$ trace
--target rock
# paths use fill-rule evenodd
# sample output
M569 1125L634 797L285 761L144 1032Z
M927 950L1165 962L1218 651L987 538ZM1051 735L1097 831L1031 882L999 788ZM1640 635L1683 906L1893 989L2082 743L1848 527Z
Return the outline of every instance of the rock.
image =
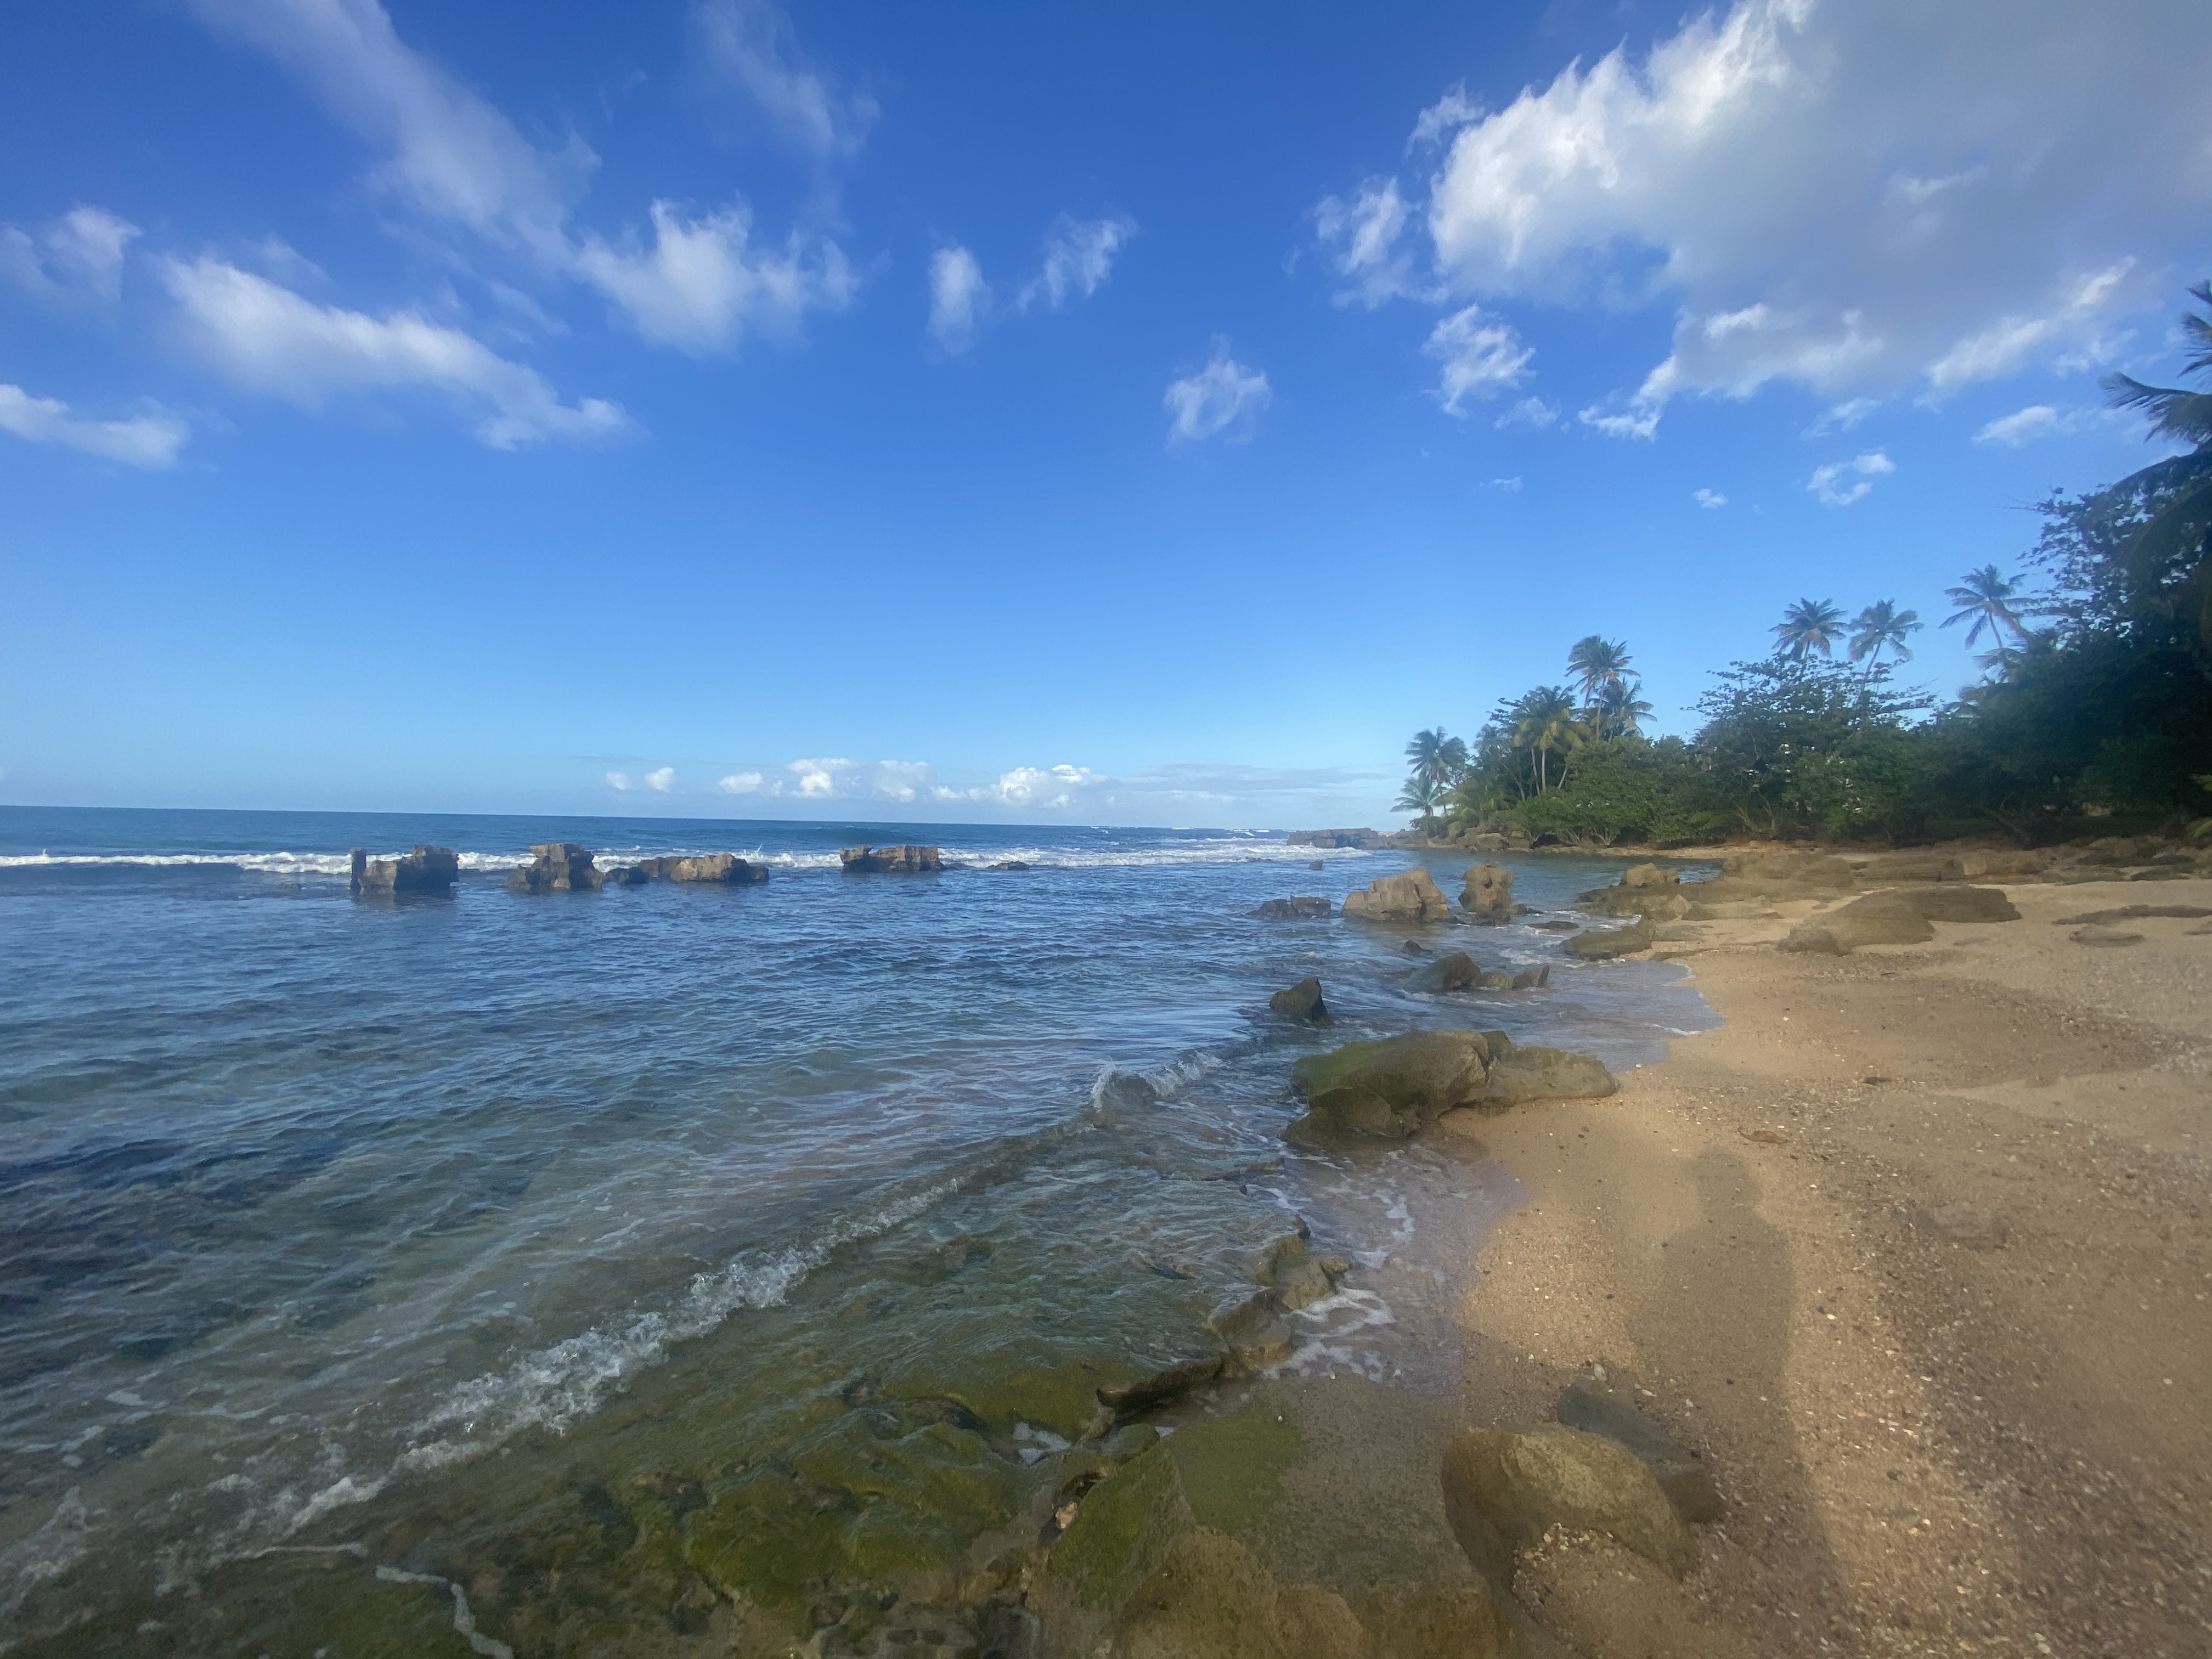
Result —
M1783 951L1844 955L1866 945L1925 943L1935 936L1932 925L1914 905L1898 896L1883 893L1856 900L1828 914L1808 920L1794 928L1778 947Z
M1308 1099L1308 1111L1284 1131L1287 1139L1310 1145L1351 1134L1402 1139L1447 1110L1478 1103L1486 1085L1489 1048L1482 1035L1468 1031L1419 1031L1382 1040L1350 1043L1324 1054L1307 1056L1293 1070L1293 1080Z
M1326 897L1314 895L1266 900L1255 913L1261 918L1271 920L1322 919L1332 915L1332 905Z
M1548 964L1522 969L1513 975L1508 989L1521 990L1548 987L1550 969Z
M2147 918L2193 919L2212 916L2212 908L2191 905L2166 905L2131 904L2058 919L2053 926L2093 926Z
M1486 1111L1501 1110L1512 1106L1537 1101L1607 1097L1618 1091L1619 1083L1600 1060L1547 1046L1515 1044L1502 1033L1484 1033L1492 1058L1481 1097L1472 1103Z
M1996 922L2021 920L2020 913L2001 890L1948 880L1937 886L1899 890L1889 896L1905 902L1928 921L1960 923Z
M1723 1519L1726 1510L1708 1467L1624 1400L1594 1382L1578 1381L1562 1392L1554 1412L1559 1423L1605 1437L1625 1446L1649 1467L1677 1515L1686 1522L1709 1523Z
M1329 1023L1331 1016L1323 997L1321 982L1317 976L1310 975L1288 988L1276 992L1270 998L1269 1007L1275 1013L1302 1024L1318 1024Z
M744 884L766 882L770 870L765 863L755 863L727 853L691 856L660 856L641 860L638 866L650 878L679 883Z
M1628 927L1585 930L1565 939L1562 944L1566 952L1583 961L1607 961L1649 950L1655 941L1655 924L1647 920L1641 920Z
M1485 977L1477 964L1464 952L1454 951L1440 957L1416 972L1407 981L1408 989L1427 993L1452 993L1476 988Z
M513 871L505 883L510 890L536 893L566 890L596 890L602 880L599 872L593 867L593 855L580 845L571 842L555 842L532 846L533 862Z
M2108 948L2121 947L2142 943L2145 937L2142 933L2106 927L2087 927L2078 930L2069 936L2074 942L2086 945Z
M1960 1202L1948 1202L1910 1210L1905 1216L1908 1224L1951 1242L1978 1249L1997 1248L2004 1243L2008 1231L2002 1212L1992 1207Z
M1531 924L1532 927L1540 931L1570 933L1579 931L1580 923L1561 919L1540 921Z
M1627 1448L1601 1435L1559 1425L1543 1425L1527 1431L1479 1431L1458 1436L1446 1449L1442 1473L1446 1514L1473 1563L1498 1583L1498 1550L1534 1547L1553 1525L1603 1533L1678 1577L1690 1568L1694 1553L1690 1535L1650 1468ZM1510 1582L1509 1558L1503 1582Z
M1723 860L1723 878L1736 878L1747 884L1765 888L1778 886L1843 889L1853 884L1855 868L1847 860L1832 855L1804 853L1770 852L1731 855Z
M1479 988L1486 990L1507 990L1512 988L1515 975L1502 969L1483 970L1479 977Z
M2030 877L2042 873L2051 864L2050 854L2039 851L1989 851L1961 853L1957 857L1964 878L1975 879L1989 877Z
M997 872L1027 872L1036 867L1030 863L1024 860L1013 860L992 864L987 868Z
M874 848L864 846L840 849L842 867L848 873L892 872L902 874L943 869L940 850L936 847L903 845L896 847Z
M1289 846L1304 846L1327 849L1373 849L1388 846L1388 837L1371 829L1370 828L1294 832L1286 836L1285 844Z
M1401 942L1401 953L1410 956L1426 956L1429 952L1428 947L1414 939L1407 938Z
M1092 1097L1094 1108L1109 1114L1117 1111L1141 1111L1158 1104L1162 1097L1158 1088L1140 1073L1109 1068L1093 1084Z
M1255 1372L1288 1357L1293 1346L1292 1332L1281 1316L1284 1310L1272 1288L1263 1288L1224 1303L1207 1317L1208 1328L1222 1341L1227 1352L1229 1365L1239 1373Z
M452 849L416 844L410 854L392 860L371 860L363 848L351 848L350 890L354 896L408 893L450 893L459 876L459 854Z
M1224 1370L1224 1356L1216 1354L1180 1361L1125 1385L1102 1385L1095 1391L1101 1404L1121 1416L1137 1416L1176 1402L1219 1378Z
M1473 866L1464 873L1462 902L1471 919L1484 925L1499 925L1509 921L1513 913L1512 887L1514 872L1492 862Z
M613 866L599 873L602 886L629 887L647 884L653 878L640 864Z
M1313 860L1309 862L1307 867L1310 871L1318 871L1325 868L1325 861L1321 860Z
M1342 904L1344 915L1373 921L1430 923L1450 921L1454 915L1449 903L1425 868L1418 867L1407 872L1376 878L1364 890L1348 895Z
M1679 869L1663 867L1648 862L1631 867L1623 873L1618 884L1622 888L1634 890L1679 886L1680 878Z
M1904 882L1960 881L1967 876L1962 860L1949 854L1905 853L1878 856L1858 866L1854 875L1859 886L1880 887Z

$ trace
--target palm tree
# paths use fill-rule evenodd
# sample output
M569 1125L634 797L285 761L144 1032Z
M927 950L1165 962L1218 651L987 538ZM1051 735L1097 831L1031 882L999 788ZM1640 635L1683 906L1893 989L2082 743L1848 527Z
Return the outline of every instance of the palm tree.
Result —
M1631 659L1624 641L1607 641L1595 634L1578 641L1570 650L1567 665L1571 677L1581 686L1585 703L1591 714L1594 737L1603 738L1606 712L1605 695L1608 689L1621 684Z
M1832 647L1844 625L1844 613L1830 601L1803 599L1786 609L1784 620L1772 629L1778 639L1778 654L1802 664L1811 652L1817 650L1823 657L1832 656Z
M1600 735L1607 723L1617 732L1638 732L1644 720L1650 718L1654 706L1637 695L1640 689L1640 682L1624 678L1607 686L1600 695L1596 712L1601 722Z
M2112 408L2141 410L2154 417L2148 435L2179 438L2201 451L2212 445L2212 392L2153 386L2117 372L2106 377L2102 383ZM2191 345L2184 360L2184 374L2190 375L2212 374L2212 317L2191 312L2184 316L2181 331ZM2191 297L2212 307L2212 282L2205 282L2186 291Z
M1516 712L1521 716L1514 736L1516 746L1531 750L1537 758L1539 793L1549 787L1547 757L1553 750L1578 748L1583 731L1576 719L1576 704L1568 687L1539 687L1522 699Z
M2029 632L2014 602L2020 594L2016 583L2002 576L1993 563L1966 574L1960 585L1946 590L1946 597L1960 608L1940 625L1946 628L1971 620L1965 643L1971 650L1986 629L1999 653L2007 650L2006 633L2024 643Z
M2192 567L2172 588L2168 601L2185 617L2192 610L2201 647L2200 665L2212 675L2212 578L2206 575L2201 552L2212 538L2212 392L2148 386L2121 373L2102 381L2110 404L2114 408L2139 410L2153 416L2147 436L2176 438L2192 445L2191 453L2158 462L2126 479L2118 489L2136 486L2145 497L2163 494L2166 499L2117 553L2119 561L2137 572L2165 574L2178 561ZM2189 345L2184 359L2184 374L2191 376L2212 376L2212 316L2194 312L2185 314L2181 328ZM2188 289L2190 296L2212 307L2212 281Z
M1425 825L1433 819L1435 809L1445 792L1438 781L1417 770L1404 784L1394 805L1394 811L1415 812Z
M1413 775L1433 785L1435 794L1440 796L1468 764L1468 754L1465 740L1449 737L1439 727L1419 731L1404 752L1413 765Z
M1884 599L1865 608L1853 622L1849 649L1851 661L1867 660L1866 683L1869 685L1882 652L1887 648L1899 661L1910 660L1912 653L1906 641L1910 634L1923 628L1915 611L1897 610L1893 600Z

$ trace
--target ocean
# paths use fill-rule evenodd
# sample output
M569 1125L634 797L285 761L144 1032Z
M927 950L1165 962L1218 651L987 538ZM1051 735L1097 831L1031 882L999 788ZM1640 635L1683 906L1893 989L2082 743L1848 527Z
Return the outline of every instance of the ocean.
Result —
M1500 1170L1425 1144L1324 1156L1285 1146L1291 1066L1321 1046L1421 1026L1492 1027L1632 1067L1715 1019L1672 963L1572 964L1547 931L1618 860L1509 856L1528 915L1509 927L1427 930L1487 966L1553 965L1547 989L1440 996L1411 991L1405 929L1255 916L1267 897L1346 892L1420 861L1455 895L1467 855L1305 849L1274 835L1201 830L3 808L0 843L0 1652L726 1652L733 1620L815 1632L815 1651L871 1650L866 1596L973 1560L1083 1449L1097 1389L1204 1349L1207 1312L1249 1287L1254 1255L1296 1230L1353 1264L1339 1292L1300 1312L1289 1368L1443 1387L1454 1362L1439 1261L1517 1197ZM517 895L501 877L544 840L581 842L607 863L651 854L732 851L773 866L765 885ZM347 849L390 855L419 842L458 848L465 873L452 898L352 899ZM933 843L955 867L934 874L843 874L839 846ZM1267 994L1310 973L1321 975L1337 1023L1318 1033L1268 1014Z

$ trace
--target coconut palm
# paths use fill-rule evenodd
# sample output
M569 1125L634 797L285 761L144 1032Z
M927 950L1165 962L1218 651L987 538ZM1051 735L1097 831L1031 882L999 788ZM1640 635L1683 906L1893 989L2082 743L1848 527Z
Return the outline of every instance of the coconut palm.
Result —
M1595 634L1578 641L1571 649L1567 662L1571 676L1579 685L1591 716L1594 736L1601 739L1605 733L1606 692L1623 683L1631 659L1624 641L1607 641Z
M2016 583L2002 576L1993 563L1966 574L1960 585L1946 590L1946 597L1960 608L1941 624L1944 628L1972 621L1964 642L1970 649L1977 644L1985 629L2000 654L2007 650L2006 635L2009 632L2016 641L2024 643L2030 634L2014 602L2020 595Z
M1576 717L1577 710L1574 698L1567 686L1539 687L1522 698L1516 711L1519 717L1515 734L1515 745L1532 750L1536 759L1540 793L1549 787L1548 757L1553 751L1579 747L1584 732Z
M1395 811L1415 812L1425 825L1433 819L1436 807L1443 798L1447 791L1435 780L1417 770L1403 785L1394 807Z
M1849 650L1851 661L1867 661L1866 680L1869 685L1885 648L1899 661L1910 660L1912 653L1906 641L1910 634L1923 627L1914 611L1898 611L1892 600L1885 599L1866 607L1852 623Z
M1439 727L1419 731L1405 750L1407 759L1413 763L1413 775L1434 786L1435 795L1440 797L1468 764L1468 754L1465 740L1449 737Z
M1595 712L1596 734L1601 736L1607 728L1617 733L1635 732L1653 711L1653 704L1638 696L1641 683L1632 679L1622 679L1607 685L1600 694Z
M1778 639L1778 653L1791 661L1802 663L1814 650L1827 658L1844 626L1844 613L1830 601L1803 599L1786 609L1784 620L1772 629Z
M2116 373L2106 376L2102 383L2112 408L2140 410L2154 417L2148 435L2179 438L2201 451L2212 445L2212 392L2149 386L2126 374ZM2185 375L2212 374L2212 316L2191 312L2185 315L2180 327L2190 346L2184 360ZM2212 281L2186 290L2191 297L2212 307Z
M2200 665L2212 675L2212 581L2202 554L2212 540L2212 392L2151 386L2117 373L2102 382L2112 406L2141 410L2152 417L2148 436L2179 439L2193 446L2191 453L2170 458L2134 474L2118 489L2136 488L2145 497L2163 498L2145 523L2116 552L2119 562L2146 577L2150 586L2167 588L2167 601L2181 616L2192 616L2200 644ZM2184 374L2212 377L2212 316L2193 312L2184 316L2181 331L2190 344L2184 358ZM2212 307L2212 281L2188 289L2190 296Z

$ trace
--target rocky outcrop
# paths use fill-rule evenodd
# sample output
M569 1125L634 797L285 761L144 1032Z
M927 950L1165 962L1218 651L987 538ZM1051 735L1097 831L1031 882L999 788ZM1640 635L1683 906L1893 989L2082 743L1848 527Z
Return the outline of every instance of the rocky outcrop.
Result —
M1461 902L1471 920L1484 925L1501 925L1510 921L1515 910L1512 896L1513 872L1491 861L1469 868L1464 874Z
M604 878L594 867L592 854L580 844L564 842L533 845L533 862L513 871L505 884L512 890L534 893L597 890Z
M879 848L863 846L840 849L841 866L848 873L910 873L938 871L944 868L939 848L904 845Z
M1580 960L1593 962L1607 961L1649 950L1656 941L1656 924L1647 917L1627 927L1586 930L1563 940L1563 949Z
M653 878L640 864L613 866L599 872L602 887L631 887L648 884Z
M422 893L449 894L458 881L459 873L459 854L452 849L417 844L409 854L390 860L373 860L361 847L351 849L350 890L355 896Z
M1332 915L1332 904L1326 897L1315 895L1265 900L1255 913L1263 920L1322 919Z
M1322 1144L1346 1137L1407 1138L1447 1110L1480 1103L1486 1082L1489 1047L1483 1035L1470 1031L1419 1031L1376 1041L1354 1042L1298 1061L1292 1079L1307 1100L1308 1110L1285 1130L1285 1137L1302 1144Z
M1612 1439L1634 1454L1649 1468L1677 1516L1686 1523L1712 1523L1723 1518L1726 1510L1709 1466L1694 1453L1680 1446L1662 1428L1637 1410L1629 1398L1592 1377L1569 1385L1559 1398L1554 1414L1559 1423Z
M1618 1079L1596 1059L1546 1046L1516 1044L1502 1032L1484 1032L1490 1055L1488 1073L1480 1097L1473 1103L1484 1110L1500 1110L1519 1104L1551 1100L1607 1097L1619 1091Z
M1415 972L1407 981L1409 989L1426 993L1451 993L1480 988L1485 977L1482 970L1465 952L1454 951L1442 957Z
M1436 923L1453 920L1451 905L1426 869L1419 867L1404 873L1376 878L1361 891L1348 895L1342 904L1345 916L1382 922Z
M1678 1577L1693 1564L1694 1550L1686 1528L1647 1463L1624 1445L1603 1435L1548 1423L1524 1430L1486 1430L1462 1434L1446 1449L1442 1472L1446 1515L1473 1564L1494 1583L1510 1583L1513 1550L1534 1547L1554 1525L1605 1534Z
M1960 882L1947 881L1942 884L1925 888L1899 890L1890 895L1913 908L1922 916L1931 921L1984 923L2019 921L2021 915L2002 890L1972 885Z
M1322 994L1322 984L1317 976L1308 976L1290 988L1273 993L1269 1000L1269 1008L1277 1014L1301 1024L1319 1024L1329 1023L1331 1016Z
M1293 832L1285 837L1285 844L1291 847L1304 846L1328 849L1352 848L1370 850L1388 847L1390 843L1390 837L1370 828L1361 828Z
M750 861L732 854L722 853L692 856L668 856L643 859L637 866L650 879L689 884L752 884L767 881L770 867L765 863Z
M1844 954L1868 945L1924 943L1935 938L1931 921L1994 922L2019 920L2019 912L2000 890L1948 882L1939 886L1889 890L1868 896L1799 924L1778 946L1785 951Z
M1513 974L1506 988L1516 990L1542 988L1548 986L1551 969L1548 963L1522 969Z

